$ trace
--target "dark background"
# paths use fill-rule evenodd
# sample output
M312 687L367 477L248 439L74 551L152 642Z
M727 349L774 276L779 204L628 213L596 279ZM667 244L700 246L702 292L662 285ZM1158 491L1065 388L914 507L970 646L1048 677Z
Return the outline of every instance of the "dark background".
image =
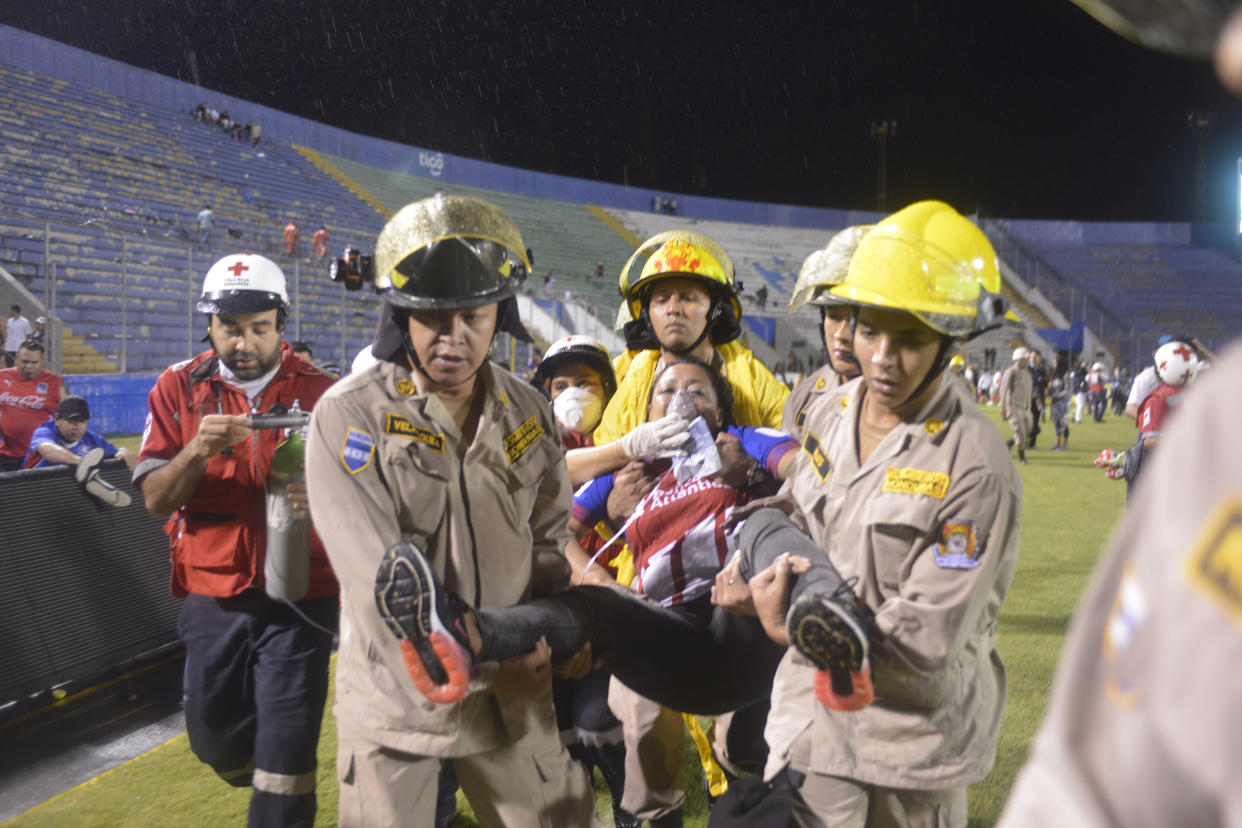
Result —
M0 6L2 22L152 70L337 126L453 154L555 173L718 197L848 208L877 208L878 144L868 125L895 118L898 132L888 143L888 207L939 196L964 211L1014 217L1233 221L1237 202L1236 160L1242 153L1240 105L1219 87L1210 65L1150 52L1116 36L1066 0L909 0L752 2L450 0L5 0ZM1212 126L1197 131L1187 123L1191 113L1211 113Z

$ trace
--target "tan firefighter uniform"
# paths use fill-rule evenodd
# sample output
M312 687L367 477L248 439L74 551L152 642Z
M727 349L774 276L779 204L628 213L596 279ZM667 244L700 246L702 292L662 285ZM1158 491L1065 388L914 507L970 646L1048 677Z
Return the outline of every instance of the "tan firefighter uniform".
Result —
M381 555L397 541L410 541L422 549L447 587L475 607L503 607L529 598L536 557L558 558L567 540L571 491L556 426L549 406L538 392L487 362L477 374L485 395L475 440L460 454L461 432L437 396L418 392L409 369L383 362L335 385L315 408L307 461L312 516L342 587L341 635L335 705L339 734L338 771L342 784L341 824L426 826L432 823L440 758L453 757L460 783L483 825L556 827L593 824L593 795L584 769L572 760L559 741L550 690L535 697L500 698L478 689L453 706L426 702L411 682L397 640L375 608L374 586ZM477 688L494 674L495 665L483 664Z
M944 380L920 414L889 432L860 468L856 435L863 387L858 379L816 399L807 412L803 448L783 494L796 504L795 516L847 580L856 578L855 593L873 612L883 639L873 642L871 661L877 700L866 709L846 713L830 710L799 691L812 673L788 654L777 673L769 728L774 753L788 752L794 769L809 774L800 792L817 813L800 815L805 824L858 824L885 809L885 797L897 797L909 813L939 811L949 824L965 823L965 786L983 778L993 765L1006 694L1005 672L994 643L998 615L1017 562L1022 487L995 426L982 415L957 382Z

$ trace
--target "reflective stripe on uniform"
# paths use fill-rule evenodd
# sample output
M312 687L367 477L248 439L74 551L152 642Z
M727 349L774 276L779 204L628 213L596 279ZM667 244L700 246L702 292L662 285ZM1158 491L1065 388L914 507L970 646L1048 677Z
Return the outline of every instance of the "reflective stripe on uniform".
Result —
M312 771L304 774L282 774L256 769L254 772L252 785L254 789L281 795L301 795L313 793L316 787L316 772Z

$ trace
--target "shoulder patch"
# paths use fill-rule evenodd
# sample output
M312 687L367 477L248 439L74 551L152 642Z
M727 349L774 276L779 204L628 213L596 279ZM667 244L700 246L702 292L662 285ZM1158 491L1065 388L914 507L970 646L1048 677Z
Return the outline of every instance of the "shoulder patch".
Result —
M389 412L386 416L385 432L389 434L405 437L423 443L439 453L443 453L445 439L443 433L432 431L428 429L414 424L406 418Z
M511 463L519 459L545 432L543 428L539 423L535 415L532 415L504 438L505 451Z
M1225 498L1217 505L1207 520L1184 563L1182 570L1191 587L1211 600L1227 613L1238 626L1242 626L1242 498L1233 495Z
M963 570L979 567L976 527L974 521L945 521L942 526L941 541L934 547L935 557L934 561L940 568Z
M916 495L926 495L941 500L945 497L951 478L945 473L909 468L888 468L886 472L882 491L901 494Z
M340 455L343 464L351 475L360 473L371 464L374 456L375 442L373 437L369 433L350 426L347 431Z
M802 447L809 457L813 468L822 481L826 482L832 471L832 464L817 436L808 431L804 436Z

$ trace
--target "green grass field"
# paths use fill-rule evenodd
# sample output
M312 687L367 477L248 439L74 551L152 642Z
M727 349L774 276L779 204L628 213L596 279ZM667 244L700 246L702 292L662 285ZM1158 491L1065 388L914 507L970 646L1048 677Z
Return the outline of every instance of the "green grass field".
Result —
M972 824L987 825L996 821L1041 720L1066 627L1089 576L1124 508L1124 484L1106 479L1090 462L1103 447L1124 448L1133 442L1133 423L1109 416L1104 423L1071 424L1070 451L1051 453L1051 425L1046 423L1039 450L1028 452L1029 465L1020 467L1025 486L1020 563L1000 624L999 647L1009 670L1010 694L995 771L969 792ZM249 791L229 788L192 757L185 735L22 814L7 824L18 827L72 824L154 826L173 822L202 825L242 824L245 819ZM318 825L334 826L338 786L335 776L335 727L329 710L325 718L320 747ZM686 826L705 826L707 817L695 767L688 765L684 777L687 781ZM612 825L608 796L597 776L598 811L602 825ZM460 794L458 826L477 825ZM115 440L136 449L137 437ZM999 425L999 414L991 408L985 409Z

